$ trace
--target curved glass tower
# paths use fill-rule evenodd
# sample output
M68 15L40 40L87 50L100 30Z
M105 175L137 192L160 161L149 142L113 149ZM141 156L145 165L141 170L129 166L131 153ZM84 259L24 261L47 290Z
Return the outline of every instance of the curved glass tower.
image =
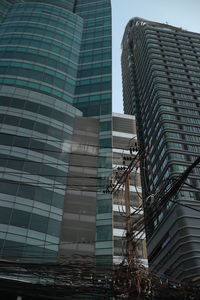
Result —
M111 23L110 1L63 0L59 1L18 1L10 1L0 4L0 9L3 13L0 22L0 134L1 139L0 158L1 178L0 183L0 254L3 259L22 261L55 261L58 257L64 214L64 204L68 189L70 158L75 125L78 117L95 117L99 123L97 134L101 137L97 144L99 160L96 165L99 167L98 176L107 176L110 171L102 169L111 159L108 149L111 145ZM112 257L112 206L111 195L105 199L98 188L97 199L97 218L95 213L93 222L96 227L93 237L93 243L99 240L100 244L96 244L92 251L98 255Z

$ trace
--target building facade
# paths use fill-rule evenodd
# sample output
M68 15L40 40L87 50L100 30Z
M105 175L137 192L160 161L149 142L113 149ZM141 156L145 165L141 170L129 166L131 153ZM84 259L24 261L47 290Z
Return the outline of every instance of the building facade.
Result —
M0 114L1 118L0 133L1 138L0 163L1 172L0 193L0 258L12 261L55 262L62 257L80 253L90 255L100 261L111 262L113 253L112 230L112 196L103 194L102 189L112 170L112 136L111 53L111 7L110 0L93 1L89 0L34 1L24 0L3 0L0 5L1 17L0 22ZM75 227L79 229L79 233L73 234Z
M113 257L114 264L126 263L128 254L127 251L128 246L127 237L127 230L129 219L131 220L131 226L133 231L132 236L133 244L135 244L135 248L133 252L134 259L147 267L146 239L144 229L140 233L135 230L137 222L142 221L143 223L143 213L141 195L141 183L140 179L139 166L133 169L129 176L128 183L130 203L126 203L125 188L125 181L118 191L113 192L113 228L114 250L114 259ZM137 143L136 130L135 117L130 115L125 114L113 113L113 178L113 182L119 181L120 176L126 171L125 170L134 158L138 151L134 151L130 155L130 148L134 148ZM130 208L130 215L129 215L129 206Z
M152 272L174 279L179 282L186 280L198 280L200 273L200 260L199 256L200 234L199 227L200 221L199 188L200 184L199 177L199 166L193 169L188 178L182 185L178 193L161 203L158 202L175 181L177 177L185 171L195 160L199 156L200 144L199 132L200 116L200 35L183 29L138 18L134 18L127 23L122 43L122 64L124 99L124 107L125 113L136 115L137 125L137 130L140 146L146 153L146 158L142 166L142 182L146 224L147 242L149 265Z

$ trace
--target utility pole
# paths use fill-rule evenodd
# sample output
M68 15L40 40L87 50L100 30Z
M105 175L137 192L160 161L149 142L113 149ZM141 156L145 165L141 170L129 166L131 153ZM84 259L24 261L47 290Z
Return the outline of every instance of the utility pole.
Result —
M135 251L133 243L134 243L132 235L132 227L130 203L130 175L129 173L126 177L125 184L125 200L126 218L126 243L127 259L129 267L132 264L135 257Z

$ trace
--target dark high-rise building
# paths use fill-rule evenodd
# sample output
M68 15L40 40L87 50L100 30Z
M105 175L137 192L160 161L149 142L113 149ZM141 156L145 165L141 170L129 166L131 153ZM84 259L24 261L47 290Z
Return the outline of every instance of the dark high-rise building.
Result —
M151 271L179 281L200 279L200 206L199 202L200 198L199 190L200 186L199 176L200 172L200 166L195 167L190 173L189 177L182 185L180 190L173 197L166 199L160 203L160 199L173 184L178 176L184 172L195 160L199 156L200 146L199 128L200 124L200 34L187 31L183 29L138 18L134 18L127 24L122 43L122 62L124 105L125 113L136 115L138 136L141 148L146 150L146 162L142 164L141 170L144 201L149 264Z
M3 0L0 4L0 142L0 166L1 170L0 193L0 257L6 260L15 261L54 262L61 258L75 254L88 255L110 262L113 254L112 231L112 196L103 194L107 179L112 173L112 139L111 64L111 7L110 0L39 0Z

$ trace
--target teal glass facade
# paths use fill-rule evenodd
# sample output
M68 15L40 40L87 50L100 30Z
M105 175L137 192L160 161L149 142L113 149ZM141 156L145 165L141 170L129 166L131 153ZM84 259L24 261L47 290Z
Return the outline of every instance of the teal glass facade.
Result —
M112 142L111 133L112 128L111 115L111 12L110 1L79 1L71 0L53 1L27 1L6 1L1 3L0 9L3 13L0 28L0 133L1 139L0 162L1 171L0 195L0 239L1 257L12 260L18 259L35 260L55 260L58 254L65 193L67 189L67 178L69 162L69 155L64 145L70 145L74 127L74 120L77 116L92 117L98 118L100 123L99 142L99 176L108 177L111 173ZM112 255L112 196L105 196L100 190L97 195L96 236L96 255L110 259ZM101 179L98 185L102 185Z
M82 111L85 116L98 116L100 121L99 138L99 176L108 180L112 173L112 122L111 79L111 28L111 3L107 0L95 1L77 0L75 12L84 19L82 42L77 77L77 83L75 91L75 100L74 105ZM103 194L101 190L97 195L96 235L96 255L100 258L107 262L111 262L113 253L112 222L112 196L108 194ZM105 185L105 179L99 179L99 186Z
M1 26L1 31L0 54L1 58L0 71L1 74L0 83L8 85L24 87L29 89L41 92L66 101L72 104L76 81L77 66L81 44L82 26L83 21L77 16L61 7L55 7L50 4L44 3L31 2L29 3L21 3L13 5L7 13Z
M106 115L112 113L111 98L111 8L110 1L84 1L78 0L75 12L84 19L83 36L80 56L79 61L79 66L77 75L78 79L75 94L76 94L75 105L85 113L83 114L88 116L101 115Z
M17 1L15 0L2 0L0 3L0 23L1 23L6 15L6 14L11 6L13 4Z

